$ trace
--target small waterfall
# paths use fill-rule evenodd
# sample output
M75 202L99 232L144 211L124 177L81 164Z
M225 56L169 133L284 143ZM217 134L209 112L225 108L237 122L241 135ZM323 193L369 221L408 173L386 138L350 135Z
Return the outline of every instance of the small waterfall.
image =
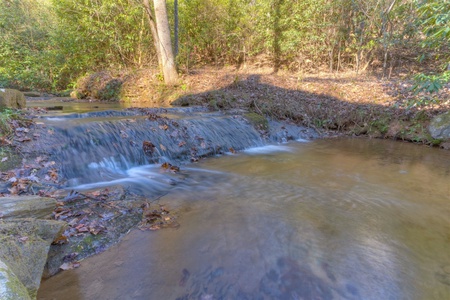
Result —
M63 176L69 180L74 180L78 184L86 183L99 180L114 179L115 174L122 174L132 167L143 165L168 162L172 164L179 164L183 162L195 161L202 157L241 150L266 144L260 134L242 115L227 115L220 113L201 112L193 110L168 109L140 109L131 111L117 111L95 112L46 118L43 127L36 129L40 131L40 138L32 145L41 152L49 153L58 164Z

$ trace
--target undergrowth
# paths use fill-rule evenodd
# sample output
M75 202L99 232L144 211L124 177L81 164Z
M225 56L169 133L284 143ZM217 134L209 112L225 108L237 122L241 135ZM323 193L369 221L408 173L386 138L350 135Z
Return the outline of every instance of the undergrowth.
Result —
M0 110L0 138L4 139L11 135L13 133L12 120L17 119L18 117L18 113L13 110L6 108Z

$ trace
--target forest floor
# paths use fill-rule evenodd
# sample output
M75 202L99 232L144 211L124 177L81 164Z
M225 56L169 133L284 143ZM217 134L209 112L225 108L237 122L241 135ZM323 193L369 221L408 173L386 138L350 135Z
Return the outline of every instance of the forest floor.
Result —
M123 93L125 101L141 105L183 105L204 105L213 110L245 109L283 120L287 120L316 129L320 134L332 133L404 140L431 145L439 145L444 148L450 148L449 144L433 139L426 129L432 117L443 112L450 110L450 85L446 86L437 93L433 94L423 92L415 94L412 90L413 82L404 73L387 79L375 74L365 73L358 74L353 71L334 73L327 72L306 74L280 71L275 74L271 68L260 68L254 67L238 69L234 67L205 67L186 71L181 74L181 84L174 87L165 87L156 72L141 71L127 79L123 85Z

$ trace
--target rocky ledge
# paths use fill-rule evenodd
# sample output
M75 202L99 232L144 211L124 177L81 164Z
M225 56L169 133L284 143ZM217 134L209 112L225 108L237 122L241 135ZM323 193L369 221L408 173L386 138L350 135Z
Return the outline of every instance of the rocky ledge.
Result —
M15 197L0 197L0 299L8 300L35 299L40 283L46 262L51 243L62 234L67 223L48 219L56 205L55 199L35 196L17 196Z

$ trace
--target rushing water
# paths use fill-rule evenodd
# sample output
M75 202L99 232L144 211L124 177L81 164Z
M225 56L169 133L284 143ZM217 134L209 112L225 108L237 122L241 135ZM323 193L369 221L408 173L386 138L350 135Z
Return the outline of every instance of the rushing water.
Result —
M305 143L292 143L212 158L185 167L184 171L190 179L186 184L177 185L159 201L177 212L180 228L151 232L133 231L121 242L104 253L84 260L80 268L63 272L43 282L37 299L303 299L450 299L450 152L391 141L358 140L321 140Z

